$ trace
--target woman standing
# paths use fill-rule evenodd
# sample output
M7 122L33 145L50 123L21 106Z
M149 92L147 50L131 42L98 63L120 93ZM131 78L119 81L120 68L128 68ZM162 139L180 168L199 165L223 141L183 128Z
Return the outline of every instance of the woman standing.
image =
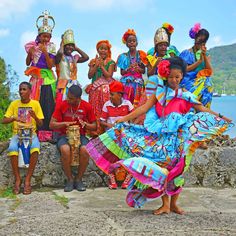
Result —
M28 67L25 72L26 75L31 77L29 82L32 84L32 89L31 98L35 100L39 100L44 116L43 126L38 127L38 136L40 141L46 141L52 139L52 132L49 128L49 124L52 114L54 110L55 102L54 102L56 86L56 79L52 70L52 68L55 64L55 60L56 48L54 43L50 42L52 31L55 25L53 17L49 15L49 14L46 10L43 15L39 16L36 22L38 30L38 35L35 41L27 43L25 47L27 54L26 61L26 65L30 67ZM42 18L42 25L38 27L38 20ZM53 24L52 26L48 24L49 18Z
M136 34L134 30L132 29L128 29L124 34L122 38L122 42L128 47L129 51L118 56L117 65L120 68L122 77L121 77L120 81L123 83L124 87L124 99L126 99L130 101L134 106L135 107L137 106L139 102L144 89L144 81L141 75L145 73L145 67L147 64L146 54L144 51L138 50L137 51L137 47L138 43Z
M89 70L88 75L89 79L92 79L92 84L89 85L86 89L86 91L89 95L89 102L91 105L97 120L98 130L100 129L100 125L99 120L101 116L102 110L104 103L110 99L110 96L109 85L113 80L112 75L113 77L113 73L115 70L115 63L111 58L111 45L108 40L102 40L97 43L96 47L98 54L95 58L90 61L89 66Z
M212 69L210 61L210 57L207 51L206 44L209 37L209 32L205 29L201 29L200 23L196 23L190 30L189 35L194 41L194 45L189 49L183 51L180 55L181 58L184 59L187 64L187 72L184 78L181 83L182 87L193 93L197 96L199 101L206 107L210 108L212 99L213 91L212 78L210 77L212 74Z
M89 59L88 55L78 47L77 46L74 39L74 34L72 30L68 29L63 33L59 51L57 53L55 61L56 64L58 80L57 85L57 91L56 100L57 104L61 102L67 98L68 90L73 84L81 86L77 78L77 63L82 63L88 61Z
M146 96L148 97L155 93L157 84L158 84L158 78L157 73L159 64L163 58L167 58L169 57L167 54L167 49L170 44L171 35L174 31L174 30L173 26L168 23L164 23L161 28L157 29L157 30L154 37L154 43L155 47L149 50L147 54L148 54L147 58L148 60L147 73L149 78L148 79L146 87Z

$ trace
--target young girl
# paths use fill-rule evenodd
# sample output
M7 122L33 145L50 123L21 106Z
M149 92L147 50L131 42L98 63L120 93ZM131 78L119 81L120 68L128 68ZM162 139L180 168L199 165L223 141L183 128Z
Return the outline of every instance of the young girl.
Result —
M154 48L150 49L147 54L147 58L148 62L147 69L148 79L146 87L146 96L148 97L155 93L158 80L157 76L158 66L162 59L164 58L168 58L169 56L167 53L167 49L170 44L171 35L174 31L174 30L173 26L168 23L163 23L162 27L158 29L157 30L154 37Z
M56 102L59 103L67 98L68 88L74 84L76 85L80 85L81 86L77 79L77 63L82 63L88 60L89 59L88 55L75 45L74 35L73 31L70 29L65 31L62 37L60 48L58 52L57 53L55 62L56 62L58 80L57 87L57 91ZM75 55L74 52L78 52Z
M115 63L111 58L111 45L108 40L102 40L97 43L96 47L98 54L95 58L90 61L89 66L89 70L88 75L89 79L92 79L92 84L87 87L86 91L89 95L89 102L92 106L94 113L96 116L98 124L98 130L100 126L99 121L104 103L110 99L109 84L113 81L112 77L115 70Z
M54 43L50 42L52 31L55 25L53 17L52 18L46 10L37 20L38 35L35 41L27 43L25 47L27 54L26 61L26 65L29 66L25 72L26 76L31 76L30 81L32 85L32 89L31 98L35 100L39 100L43 111L44 117L43 126L38 128L38 134L40 141L46 141L46 139L51 139L52 133L49 128L49 124L54 108L54 101L56 86L56 79L52 70L52 68L55 64L55 60L56 48ZM38 27L38 20L43 17L43 22L42 26ZM53 23L52 27L48 23L49 18Z
M124 98L129 100L134 106L135 107L137 106L140 100L144 87L144 81L141 75L145 73L145 67L147 63L146 57L146 53L140 50L137 50L137 46L138 44L136 34L134 30L132 29L128 29L124 34L122 38L123 43L128 47L129 51L118 56L117 65L121 70L121 73L122 77L120 80L124 85Z
M158 66L162 59L170 57L171 56L167 53L167 49L170 43L171 35L172 34L174 30L173 26L168 23L164 23L161 27L156 30L154 37L154 48L151 48L148 52L147 58L148 62L147 69L148 79L145 88L145 92L141 98L141 100L139 106L143 105L152 94L155 94L157 88L158 80L157 72L158 70ZM135 122L133 123L139 124L143 124L145 117L146 114L144 114L133 121Z
M183 51L179 56L186 61L187 65L187 72L182 81L181 84L182 87L193 93L197 96L199 101L205 106L209 108L211 104L213 92L213 87L211 75L212 75L212 69L210 61L210 57L207 51L206 44L209 37L209 32L205 29L201 29L200 23L196 23L190 30L189 35L194 41L194 46L191 48Z
M230 125L231 120L204 107L196 98L193 94L180 88L179 85L185 72L186 67L184 62L180 57L174 57L161 61L158 66L159 78L156 94L152 95L144 105L138 108L128 115L118 120L117 125L97 138L89 142L83 150L88 155L95 161L96 165L106 173L121 165L133 176L129 187L129 191L126 199L129 206L134 207L140 207L147 201L162 196L163 205L153 213L157 215L172 212L183 214L183 210L178 207L177 202L178 197L184 183L183 175L189 167L193 153L198 146L200 141L204 140L211 139L227 130ZM152 113L145 121L144 126L121 123L131 120L145 112ZM200 113L196 113L189 112L192 107ZM168 196L172 196L170 202Z

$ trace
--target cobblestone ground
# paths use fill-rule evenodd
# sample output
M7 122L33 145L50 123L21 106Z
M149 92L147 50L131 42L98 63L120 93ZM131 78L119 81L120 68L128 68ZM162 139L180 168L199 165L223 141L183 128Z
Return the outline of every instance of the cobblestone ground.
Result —
M219 189L221 190L206 188L185 188L179 200L179 204L187 213L183 215L179 215L172 213L160 216L153 216L152 211L160 206L161 200L147 203L143 209L137 209L129 208L125 202L126 190L109 190L106 188L97 188L95 189L89 189L85 192L80 192L74 191L70 193L64 193L63 190L53 190L45 192L38 192L35 189L32 194L27 196L20 194L16 200L11 200L4 198L0 198L0 235L8 235L12 236L19 235L39 236L52 235L112 235L139 236L143 235L147 236L152 235L218 235L236 235L236 189Z

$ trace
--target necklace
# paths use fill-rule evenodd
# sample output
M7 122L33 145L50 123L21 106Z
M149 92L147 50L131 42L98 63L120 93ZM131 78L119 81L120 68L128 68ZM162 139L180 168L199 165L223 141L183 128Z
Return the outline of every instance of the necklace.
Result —
M80 101L75 110L74 112L73 107L74 106L70 106L70 112L72 116L72 121L76 121L76 119L75 119L78 114L77 114L79 106L80 106L80 102L82 101Z

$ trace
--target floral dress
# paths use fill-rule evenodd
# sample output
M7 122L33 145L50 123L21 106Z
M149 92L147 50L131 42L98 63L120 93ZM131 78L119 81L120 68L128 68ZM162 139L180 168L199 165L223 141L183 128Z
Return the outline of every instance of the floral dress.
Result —
M125 92L123 97L131 102L134 106L136 108L138 104L142 95L144 88L144 81L142 77L142 74L137 72L133 70L129 70L126 74L122 76L120 80L124 85L124 92ZM127 70L132 64L136 63L140 65L146 66L147 64L146 53L140 50L139 49L136 53L135 57L132 57L129 52L119 55L117 62L117 66L121 69L123 70Z
M39 139L43 141L43 136L51 136L51 132L49 128L49 124L55 105L56 82L56 78L52 70L48 68L45 56L40 49L36 41L31 41L25 45L25 49L27 54L32 46L35 50L31 62L31 66L26 69L25 74L30 77L30 82L32 86L31 93L31 98L39 101L43 111L44 116L43 125L44 126L38 127L39 133ZM46 46L49 57L55 60L56 51L56 47L54 43L48 42Z
M212 71L208 69L205 69L205 64L203 61L197 68L191 71L187 72L180 84L181 86L194 94L198 97L198 99L205 107L210 108L212 100L213 90L213 85L211 75L212 75ZM184 50L180 55L180 57L184 60L185 60L188 65L191 65L201 58L200 57L201 52L200 50L195 53L189 50Z
M184 174L189 167L194 152L201 141L207 140L211 139L227 130L230 124L216 116L209 113L201 112L197 114L190 112L191 107L199 102L193 94L189 92L184 92L181 88L175 91L164 86L162 80L159 80L156 93L156 96L158 100L157 104L148 111L149 115L145 119L144 126L131 124L120 123L95 139L91 140L86 146L87 150L97 166L107 174L115 168L122 166L133 176L126 199L128 205L132 207L141 207L145 202L167 194L171 196L180 192L184 183Z

